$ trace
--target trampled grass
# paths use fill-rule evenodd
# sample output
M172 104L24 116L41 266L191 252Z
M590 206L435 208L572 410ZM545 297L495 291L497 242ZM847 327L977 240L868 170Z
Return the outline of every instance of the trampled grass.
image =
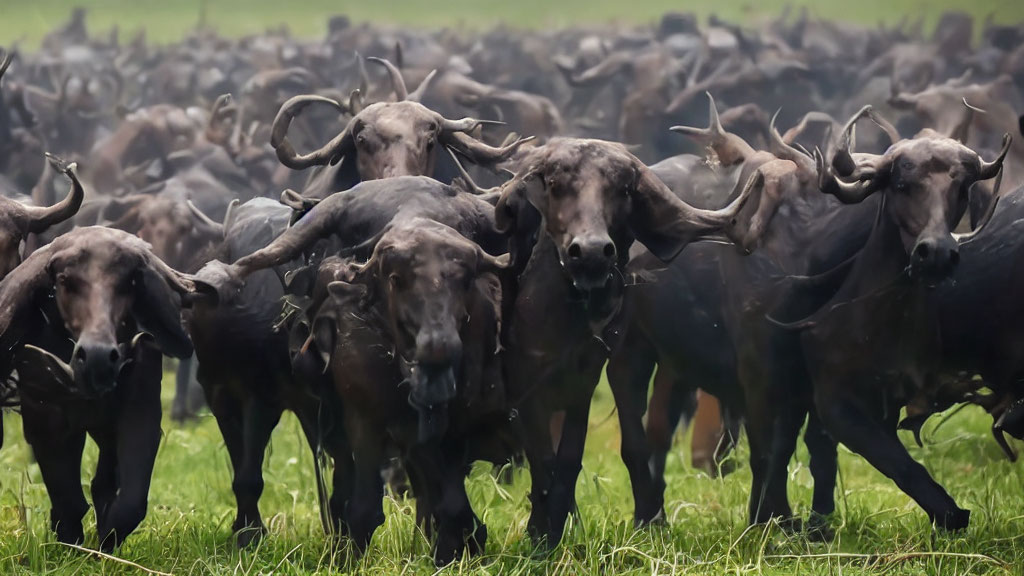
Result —
M521 470L512 486L497 485L485 466L476 468L468 484L473 505L490 528L486 557L456 563L444 573L559 574L631 573L636 574L1024 574L1024 464L1007 462L988 433L989 418L978 410L966 409L934 432L935 421L925 427L926 447L910 449L963 506L974 511L970 528L962 534L934 533L917 505L862 460L841 448L836 539L825 545L787 534L777 526L746 527L745 513L749 479L745 446L741 445L738 470L724 479L713 479L689 467L681 442L670 458L667 499L668 526L634 531L630 521L632 500L626 473L618 454L618 429L609 391L602 383L594 405L584 467L577 486L581 520L568 530L563 544L547 557L533 549L526 535L528 474ZM356 561L333 551L318 522L311 456L294 417L286 417L274 435L265 468L266 490L260 504L271 531L257 550L237 552L230 542L234 507L227 454L212 416L182 427L167 421L153 482L148 517L116 557L157 572L179 575L297 575L345 572L434 574L427 541L415 532L413 502L387 499L386 524L379 529L365 558ZM21 436L19 417L5 416L6 443L0 454L0 575L143 574L142 569L110 559L98 558L57 544L48 531L48 501L40 475ZM800 514L806 514L812 492L806 452L801 448L790 468L790 495ZM95 449L90 443L83 468L86 493L95 461ZM91 512L87 519L87 546L97 545Z

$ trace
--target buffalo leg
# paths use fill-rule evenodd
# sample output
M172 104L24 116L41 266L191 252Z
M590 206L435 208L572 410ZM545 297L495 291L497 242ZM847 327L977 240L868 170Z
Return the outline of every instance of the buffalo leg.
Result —
M421 529L424 536L428 541L433 541L435 534L435 521L436 513L433 500L437 497L436 490L430 489L428 472L422 469L414 457L405 462L404 470L406 471L410 485L415 495L416 521L417 526Z
M721 418L723 430L723 434L714 453L714 461L720 475L725 476L731 472L734 468L734 463L725 461L728 457L737 446L739 437L740 430L741 418L734 415L734 411L724 404L721 404Z
M238 534L238 547L245 547L261 537L265 530L258 507L258 503L264 487L262 469L267 446L273 431L280 419L282 412L280 408L250 397L244 405L242 428L243 450L240 467L235 471L235 476L232 486L239 508L239 515L233 528Z
M129 534L140 524L147 514L149 489L161 435L161 419L160 386L162 367L160 353L154 350L145 349L138 352L142 357L135 364L129 385L120 389L127 396L120 398L121 404L118 411L116 453L117 493L104 517L104 523L97 526L100 539L100 548L108 551L120 545Z
M353 443L354 468L352 497L348 504L346 518L350 534L360 554L364 552L370 542L374 532L384 521L382 500L384 495L383 482L380 474L381 466L384 461L384 435L382 427L376 428L361 422L358 414L352 414L350 410L345 417L350 439Z
M100 433L93 432L93 437L99 449L99 455L95 473L91 485L91 493L96 516L97 527L106 525L108 513L117 493L117 472L118 468L117 455L117 443L116 430L106 430Z
M787 526L791 528L798 528L798 523L794 524L791 510L789 506L787 492L788 466L793 457L805 414L791 405L784 405L774 421L775 430L773 435L763 501L767 504L768 509L775 512L774 516L785 521Z
M654 380L654 394L651 400L651 405L663 405L662 415L652 408L649 413L648 422L648 440L652 448L651 468L656 489L663 494L665 490L665 473L668 453L671 449L673 436L682 423L684 430L696 410L696 393L688 384L673 373L660 366Z
M37 425L31 415L25 414L24 419L25 435L31 445L51 502L50 525L60 543L81 544L84 538L82 519L89 508L82 490L81 479L81 461L86 435L84 431L77 431L55 437L46 431L31 430Z
M556 457L549 499L549 528L547 541L550 546L557 545L561 538L569 513L576 510L575 497L576 482L582 467L583 452L588 428L589 412L593 391L592 387L584 393L583 398L567 408L562 437ZM597 378L592 380L596 386Z
M237 510L236 517L231 530L236 534L245 527L262 528L262 522L258 515L254 518L248 517L242 508L240 499L234 485L234 481L237 477L242 467L242 461L244 450L244 442L242 428L243 409L240 402L230 396L225 387L206 388L209 404L214 415L229 454L232 467L233 478L232 489L235 494Z
M928 515L930 520L942 529L957 530L966 528L969 522L970 511L959 508L943 487L934 480L923 466L912 458L898 438L894 429L883 429L878 422L858 407L855 403L839 398L832 398L818 404L818 408L823 411L821 415L836 439L863 457L880 472L895 482L898 487L916 501Z
M814 483L811 515L808 528L812 536L826 540L831 540L831 534L828 518L835 511L835 500L834 496L838 466L837 461L837 444L826 432L816 411L812 410L809 416L804 438L810 457L810 470Z
M629 473L635 505L634 522L638 526L648 524L662 515L664 488L659 492L651 474L650 462L651 455L642 421L644 406L636 402L640 397L646 402L646 394L640 395L635 390L641 387L645 392L654 366L648 358L638 358L632 355L625 355L624 360L617 357L608 364L607 374L609 385L612 390L618 414L621 432L621 457ZM652 403L651 413L664 408Z
M194 354L191 358L181 358L178 362L175 379L175 394L172 402L171 415L172 420L182 422L196 415L202 406L202 391L196 382L197 359Z
M535 543L540 543L549 533L549 519L548 508L554 460L550 424L551 412L544 407L541 393L535 393L528 398L521 414L526 441L524 445L531 476L531 491L530 495L531 511L526 530ZM549 542L550 547L556 544Z
M464 455L458 447L452 446L442 449L438 446L421 446L414 450L412 455L413 465L409 469L411 474L415 468L415 474L432 502L433 514L437 521L437 537L434 547L435 565L442 566L451 563L462 553L468 541L470 554L477 554L483 550L487 535L486 528L473 512L465 488L466 465Z
M790 518L792 514L786 494L784 474L782 487L769 485L772 479L772 451L776 443L774 439L782 413L792 401L788 393L782 393L786 386L777 384L772 376L779 371L778 366L768 365L772 357L764 345L751 345L738 351L738 375L744 389L745 403L745 424L750 452L750 464L752 476L752 485L748 513L749 522L753 524L764 523L773 518Z

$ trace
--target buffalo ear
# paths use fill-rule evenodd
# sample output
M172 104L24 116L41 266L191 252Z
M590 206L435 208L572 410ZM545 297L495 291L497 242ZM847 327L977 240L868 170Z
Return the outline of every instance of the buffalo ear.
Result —
M529 259L532 253L532 247L539 232L542 221L540 212L526 197L525 187L521 184L511 182L503 192L495 207L495 226L498 231L509 236L509 243L510 265L517 270L521 270Z
M326 370L330 363L335 348L337 328L335 318L330 314L319 314L314 318L310 336L318 354Z
M53 282L50 265L54 250L52 244L33 253L5 277L0 283L0 370L5 372L10 368L7 364L10 360L9 354L20 342L33 325L32 315L36 307L36 296L51 287Z
M518 185L512 184L501 194L495 206L495 226L498 231L504 234L508 234L515 231L519 213L525 200L522 187Z
M357 281L351 282L337 280L328 283L328 291L332 298L340 305L350 305L354 304L361 307L365 307L373 301L373 290L368 286Z
M181 298L167 283L159 273L149 266L139 267L135 285L135 297L133 310L139 329L150 334L154 337L157 346L165 355L177 358L186 358L191 357L193 350L192 342L182 326L181 313Z

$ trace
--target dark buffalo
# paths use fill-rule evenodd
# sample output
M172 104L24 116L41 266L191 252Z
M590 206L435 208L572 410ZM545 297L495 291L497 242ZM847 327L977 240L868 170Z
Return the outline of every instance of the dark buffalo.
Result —
M875 226L832 298L800 326L807 367L814 389L814 404L831 437L861 455L917 502L937 526L951 530L966 528L970 512L960 508L922 466L913 460L895 434L902 405L939 385L936 367L942 339L936 322L934 287L952 275L961 260L960 244L967 239L953 232L966 210L972 185L997 177L1011 142L1007 134L999 157L993 163L982 160L976 152L953 140L929 133L898 142L882 155L860 155L850 176L826 168L819 158L820 187L844 201L858 203L874 193L883 196ZM989 220L985 217L970 237L976 236Z
M271 143L283 165L298 170L319 166L325 167L314 176L304 193L307 197L322 198L331 193L349 188L362 181L410 175L434 175L438 159L437 151L442 147L449 148L477 164L492 166L507 159L531 138L520 139L499 148L490 146L468 135L486 122L469 118L450 120L418 103L419 91L409 94L399 71L389 61L376 59L390 71L397 98L396 102L379 102L363 107L356 92L347 105L322 96L308 95L296 96L282 106L274 122ZM353 114L344 130L317 151L300 155L288 139L287 132L292 119L304 108L315 102L326 104L339 111ZM444 179L449 180L457 174L451 173Z
M82 518L89 508L81 489L81 458L87 433L99 445L100 455L92 485L100 547L108 551L122 543L146 516L150 479L161 435L160 381L162 374L161 353L180 358L192 355L192 345L180 321L181 298L193 290L190 283L154 256L146 243L124 232L104 228L89 227L74 230L34 253L0 283L0 338L17 371L24 431L38 463L52 503L51 526L60 542L79 544L83 541Z
M365 182L344 193L332 195L317 204L293 226L287 229L291 211L282 205L259 199L250 202L252 212L247 216L245 204L233 218L222 251L213 255L223 263L213 262L196 275L220 295L213 301L197 302L189 325L200 363L199 377L231 453L235 477L233 485L239 507L234 529L240 531L238 543L245 546L264 529L257 505L263 486L261 466L265 447L283 409L292 409L299 417L315 452L326 440L320 431L321 399L305 392L321 390L322 365L309 369L308 357L289 361L288 332L272 328L281 312L280 298L285 295L284 276L302 266L302 255L318 243L333 236L341 247L353 247L372 240L398 214L417 214L444 223L487 248L489 253L501 254L506 240L493 226L493 205L427 177L403 177ZM337 529L344 509L345 490L339 488L341 470L336 470L335 494L330 503L331 515Z
M496 275L507 265L448 226L421 217L398 218L384 229L367 263L352 267L346 278L328 284L333 298L326 302L314 323L317 346L329 354L329 366L341 403L353 460L352 490L345 516L346 527L360 550L364 549L377 526L383 523L381 470L389 441L400 449L417 496L417 517L429 535L436 521L435 561L440 565L453 561L468 541L470 552L482 552L488 531L471 508L463 485L477 445L497 425L510 420L501 378L499 347L501 285Z
M71 188L66 198L54 206L48 207L38 207L25 205L0 195L0 280L17 267L22 262L22 243L26 241L30 235L42 233L50 227L74 216L81 206L84 196L84 191L78 178L76 164L67 164L51 156L47 157L54 167L65 174L72 182ZM3 373L4 382L0 384L0 408L17 402L17 389L7 384L9 374ZM0 447L3 443L2 421L0 422Z
M744 194L723 211L698 210L678 199L645 166L620 145L594 140L555 139L521 158L515 179L508 183L496 208L498 226L515 234L531 236L538 232L524 228L522 214L534 209L542 217L538 240L519 280L507 338L508 356L506 371L509 394L518 403L526 435L526 451L532 478L530 534L554 546L560 541L566 517L574 505L575 482L580 470L591 397L609 352L620 340L623 328L622 295L631 277L628 267L630 247L636 238L661 260L672 260L689 242L720 236L730 225L749 194ZM553 412L565 410L565 421L557 450L552 449L550 422ZM655 501L650 507L636 509L636 522L650 522L661 513L661 501ZM649 490L649 472L637 475L630 469L635 492Z

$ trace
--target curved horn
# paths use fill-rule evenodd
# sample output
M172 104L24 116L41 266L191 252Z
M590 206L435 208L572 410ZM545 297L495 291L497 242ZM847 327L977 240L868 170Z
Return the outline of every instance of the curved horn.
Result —
M514 155L522 145L533 140L533 136L517 139L512 143L498 147L492 147L460 131L452 131L442 130L441 139L444 145L453 149L474 163L489 166L502 162Z
M433 69L421 82L417 88L408 96L408 100L416 102L420 102L426 91L437 74L437 69Z
M398 68L387 59L375 57L369 57L367 60L378 64L384 67L387 71L390 77L391 83L396 96L396 101L404 101L408 99L409 95L405 82Z
M279 161L287 167L297 170L304 169L316 165L324 165L343 155L350 144L350 132L347 126L340 134L316 151L303 155L298 153L287 137L287 132L292 120L308 105L317 102L327 104L341 112L346 111L343 105L332 99L314 95L300 95L292 98L284 103L276 116L272 125L271 146L275 149Z
M740 137L727 131L723 128L714 98L710 92L705 92L709 100L709 128L699 128L687 126L674 126L670 128L671 131L684 134L697 139L707 141L723 165L732 165L742 161L755 153L754 149Z
M1003 137L1002 147L999 154L996 159L991 162L980 160L980 179L985 180L995 177L1001 170L1003 163L1012 143L1012 136L1006 132Z
M872 109L871 105L865 105L852 116L850 118L844 126L837 139L836 148L831 161L832 168L835 172L844 177L849 176L854 173L857 167L855 162L852 157L851 150L853 135L853 131L858 120L868 114ZM818 171L820 180L822 173L820 167Z
M224 233L224 237L226 238L230 231L237 217L237 210L240 204L240 199L234 198L229 204L226 210L222 226Z
M730 204L718 210L699 209L679 199L647 166L635 159L637 179L633 189L631 221L630 226L639 241L643 244L662 262L671 261L689 243L702 240L720 240L724 231L732 225L740 211L753 194L756 186L746 184L742 191Z
M354 89L350 94L348 103L349 111L352 115L357 115L363 110L364 106L360 89Z
M996 207L1000 198L999 193L1001 185L1002 175L1001 171L995 181L991 199L986 210L973 230L966 233L952 233L954 240L959 244L965 244L970 242L976 238L987 225L990 221L995 212ZM979 185L976 181L974 186Z
M869 118L880 128L885 132L890 141L890 145L902 140L902 137L894 125L871 108L867 112Z
M506 124L500 121L486 120L481 120L468 117L458 120L453 120L445 118L442 121L442 132L471 132L481 125L489 125L502 126Z
M799 150L787 143L777 129L776 124L777 117L781 111L781 107L772 117L769 124L769 133L772 145L770 150L773 154L782 159L791 161L809 171L815 168L813 159Z
M496 192L500 189L500 186L489 189L480 188L465 169L455 152L450 147L445 147L445 149L451 157L461 177L470 188L471 192L476 195L480 195L489 193Z
M54 225L70 218L76 214L81 206L84 199L84 190L78 177L77 170L77 163L68 163L47 153L46 158L54 169L64 174L71 180L71 187L67 196L61 201L49 207L24 207L24 212L27 219L28 232L39 233Z
M851 183L836 178L826 164L819 149L815 149L814 157L818 176L818 186L821 191L835 197L844 204L855 204L861 202L881 187L882 178L877 175L865 180L859 180Z
M1002 163L1008 150L1011 139L1009 134L1004 134L1003 147L999 156L996 160L990 163L985 162L979 159L982 166L981 171L983 175L974 185L978 185L978 182L991 178L993 176L983 176L988 171L995 170L995 181L993 185L992 197L985 212L973 230L967 233L961 234L954 233L953 237L960 244L965 244L975 239L991 220L996 208L997 204L1000 199L1000 192L1002 177Z
M191 200L187 200L186 204L193 216L201 226L206 229L209 233L218 237L224 237L225 233L224 224L216 222L211 219L197 207L195 205Z
M805 114L801 119L798 124L789 129L782 136L782 140L787 144L791 144L806 130L809 125L817 123L824 124L827 126L832 127L837 124L831 115L823 112L812 111Z

